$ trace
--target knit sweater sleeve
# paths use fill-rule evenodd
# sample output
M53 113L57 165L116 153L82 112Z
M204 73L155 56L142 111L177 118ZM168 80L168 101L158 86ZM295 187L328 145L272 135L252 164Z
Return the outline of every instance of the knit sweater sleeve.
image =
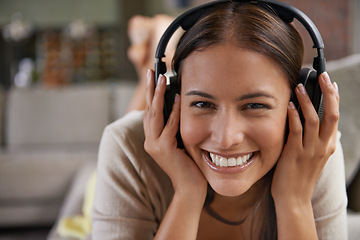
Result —
M335 240L340 239L347 239L347 213L346 209L347 205L347 201L345 177L343 152L340 141L341 132L338 132L337 147L335 152L328 161L317 182L312 199L312 203L316 226L319 239Z
M141 112L134 112L106 127L104 131L99 150L96 190L95 195L95 200L92 215L92 239L129 239L145 240L153 238L171 200L173 193L171 182L167 176L156 163L145 151L143 146L144 142L144 137Z

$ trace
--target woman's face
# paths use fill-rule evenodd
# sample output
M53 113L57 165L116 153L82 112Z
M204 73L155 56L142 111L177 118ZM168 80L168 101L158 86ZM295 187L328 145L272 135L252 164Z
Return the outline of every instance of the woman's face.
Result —
M287 108L290 97L290 87L285 75L277 65L264 55L229 44L212 46L203 51L195 51L184 60L182 71L180 131L186 151L194 160L216 193L226 196L237 196L243 194L255 183L271 170L276 163L282 151L284 142L287 114Z

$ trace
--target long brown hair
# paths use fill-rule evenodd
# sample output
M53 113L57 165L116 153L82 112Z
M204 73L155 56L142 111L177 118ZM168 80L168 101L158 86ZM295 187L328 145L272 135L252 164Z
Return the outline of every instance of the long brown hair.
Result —
M297 85L299 72L301 68L303 59L303 43L299 34L292 25L283 21L273 12L271 8L265 4L260 4L256 5L248 3L242 3L230 1L215 7L203 17L191 28L184 34L180 40L173 59L173 68L178 76L179 85L181 82L181 72L184 59L195 51L202 51L212 45L230 43L238 47L254 51L263 54L274 61L286 75L292 90ZM253 215L262 222L261 233L260 239L277 239L277 229L274 203L270 193L273 169L261 179L266 182L263 196L259 199L255 205ZM214 193L210 186L205 204L210 204ZM253 230L251 230L251 236L253 236Z

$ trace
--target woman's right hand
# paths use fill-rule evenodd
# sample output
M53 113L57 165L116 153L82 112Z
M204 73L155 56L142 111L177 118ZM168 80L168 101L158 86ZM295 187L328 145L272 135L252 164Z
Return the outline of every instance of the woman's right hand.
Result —
M164 105L164 95L166 88L166 79L163 75L159 76L159 80L157 85L155 88L154 73L152 70L148 70L147 78L146 101L146 107L143 120L145 135L145 141L144 146L146 150L169 177L171 179L175 192L184 192L188 197L193 194L204 201L207 193L207 182L200 170L190 156L184 150L177 147L177 142L176 135L179 129L180 115L180 95L176 96L171 114L165 126L164 125L163 107Z

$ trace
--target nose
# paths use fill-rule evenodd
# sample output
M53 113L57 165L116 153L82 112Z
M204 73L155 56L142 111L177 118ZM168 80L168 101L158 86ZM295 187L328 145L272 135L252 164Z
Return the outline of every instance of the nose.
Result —
M212 141L218 146L223 149L228 149L232 147L242 143L244 140L244 126L241 122L241 119L237 115L236 111L224 110L223 112L219 112L215 117L212 124Z

